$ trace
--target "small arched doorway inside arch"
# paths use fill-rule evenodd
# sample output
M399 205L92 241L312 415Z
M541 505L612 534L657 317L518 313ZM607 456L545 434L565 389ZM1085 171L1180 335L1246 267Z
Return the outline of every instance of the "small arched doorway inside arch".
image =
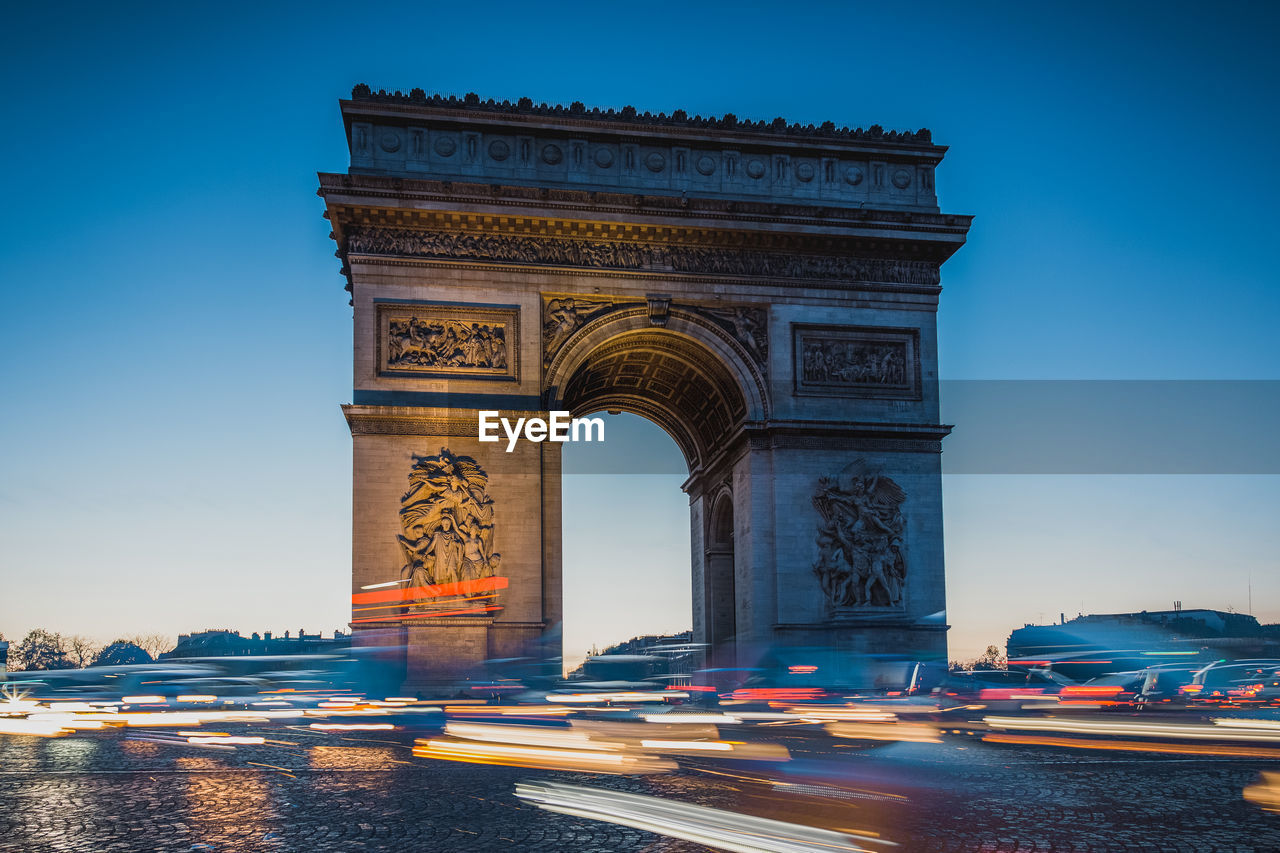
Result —
M736 605L734 547L734 516L732 495L725 489L715 499L709 523L701 592L707 604L704 610L707 623L703 631L708 645L707 660L712 667L732 667L736 665Z

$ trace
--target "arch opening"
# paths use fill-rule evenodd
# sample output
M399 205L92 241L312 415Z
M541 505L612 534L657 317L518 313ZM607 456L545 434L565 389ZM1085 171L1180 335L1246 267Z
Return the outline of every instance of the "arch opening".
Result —
M654 422L631 413L606 418L607 445L566 443L563 447L564 472L561 478L563 619L562 626L564 669L573 671L592 650L602 651L614 644L649 635L670 636L693 630L696 622L688 502L679 489L684 479L682 454L672 438ZM645 465L631 465L630 460L644 458Z
M560 394L561 405L577 416L601 411L634 413L654 422L669 434L681 449L691 474L707 463L748 417L748 402L738 379L719 354L691 336L657 327L624 331L606 339L578 356Z
M750 418L760 417L765 407L751 366L724 343L696 324L675 322L676 328L653 327L646 316L615 320L612 328L585 329L567 344L569 355L557 357L549 373L548 398L577 418L600 412L625 413L650 421L671 437L682 454L690 476L717 470L716 481L728 476L717 460ZM734 515L732 495L724 484L704 495L700 486L691 491L692 502L681 509L688 514L682 531L662 530L658 535L686 543L679 558L669 552L665 558L690 566L686 588L689 596L693 639L706 645L698 665L728 667L736 665L737 602L735 582ZM648 474L655 470L652 453L639 447L629 454L621 476ZM632 530L618 534L619 541L636 541L647 512L632 505ZM566 524L566 581L574 574L571 554L576 533ZM570 601L566 601L566 623L575 618ZM624 486L629 504L639 490ZM647 499L664 504L667 497L653 494Z

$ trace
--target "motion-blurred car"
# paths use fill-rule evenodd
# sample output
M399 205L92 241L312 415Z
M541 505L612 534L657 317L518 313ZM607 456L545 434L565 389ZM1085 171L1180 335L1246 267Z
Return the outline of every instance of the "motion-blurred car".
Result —
M1196 673L1191 682L1180 689L1189 705L1254 705L1266 703L1280 697L1280 660L1251 660L1249 661L1219 662L1208 666Z
M1183 707L1186 703L1186 697L1181 688L1191 683L1198 671L1204 667L1200 666L1170 665L1155 665L1144 670L1144 679L1134 703L1140 709Z
M833 648L801 646L796 647L781 646L772 648L762 656L753 672L735 693L748 693L764 698L771 692L781 695L795 694L795 698L824 698L832 700L897 698L914 693L926 693L935 685L940 684L945 674L945 664L941 662L922 662L906 655L861 654Z
M1058 696L1059 704L1069 706L1127 709L1134 707L1146 678L1145 671L1130 671L1107 674L1090 679L1082 684L1062 686Z
M24 692L37 699L92 701L104 701L119 700L128 695L163 693L162 686L178 680L204 678L217 675L219 671L209 666L182 662L161 661L153 663L112 666L92 666L81 669L72 669L11 673L9 682L21 681Z
M1021 710L1024 705L1055 701L1066 680L1049 672L1034 669L1030 671L1013 669L1009 670L986 670L956 671L949 674L944 684L934 692L943 700L943 708L981 708L989 711L1004 712Z
M1254 697L1259 701L1266 704L1280 706L1280 665L1262 669L1256 684Z

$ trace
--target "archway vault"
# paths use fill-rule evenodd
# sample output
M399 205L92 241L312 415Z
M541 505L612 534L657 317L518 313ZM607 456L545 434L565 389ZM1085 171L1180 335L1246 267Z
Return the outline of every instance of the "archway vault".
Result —
M761 372L735 340L694 312L673 308L660 325L654 325L646 308L642 306L613 312L579 329L552 361L547 372L546 391L549 407L566 409L579 416L603 410L629 412L650 419L670 434L680 448L692 474L703 468L747 422L767 418L769 400Z

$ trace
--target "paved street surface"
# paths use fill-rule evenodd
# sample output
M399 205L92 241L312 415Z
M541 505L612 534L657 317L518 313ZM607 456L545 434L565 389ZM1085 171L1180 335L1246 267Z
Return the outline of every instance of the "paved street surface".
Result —
M538 810L512 796L517 780L553 780L648 794L791 820L874 831L909 851L1280 851L1280 815L1268 814L1242 799L1242 789L1278 763L1248 759L1199 759L1003 746L956 738L941 745L900 743L869 751L841 749L822 759L822 772L857 781L863 795L802 808L786 795L759 796L730 776L691 770L668 776L609 777L414 759L407 740L352 737L285 727L254 731L280 743L217 749L150 741L145 730L109 731L54 739L0 737L0 850L20 853L47 851L476 851L501 850L696 852L707 848L641 831ZM803 756L782 767L786 773L812 771L811 759Z

